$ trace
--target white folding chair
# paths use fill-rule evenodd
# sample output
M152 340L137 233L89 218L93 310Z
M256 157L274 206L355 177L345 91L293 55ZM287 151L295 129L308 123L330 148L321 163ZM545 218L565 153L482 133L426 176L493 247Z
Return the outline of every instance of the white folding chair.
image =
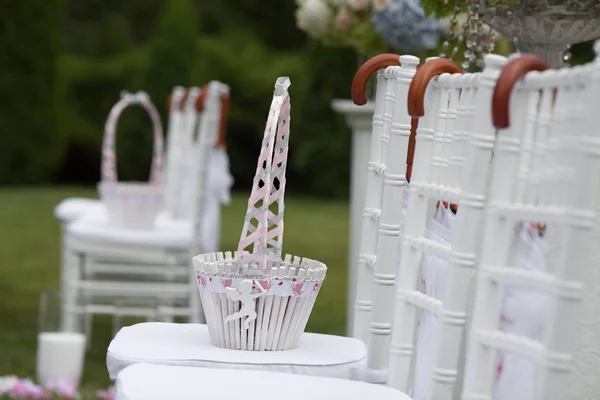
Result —
M106 213L106 208L100 199L76 198L67 198L59 203L54 210L55 216L61 225L62 247L62 254L60 274L61 276L61 290L66 297L66 284L64 281L67 275L65 269L67 257L65 252L67 248L64 239L67 225L83 215L89 215L97 216L103 218ZM181 128L182 109L180 105L185 93L185 89L179 86L174 88L169 98L168 104L169 108L169 123L167 133L169 139L169 143L180 134ZM165 185L166 198L171 193L175 193L176 179L170 180L170 184ZM173 163L173 159L177 159L169 154L172 152L167 151L166 156L167 163Z
M513 59L506 69L507 82L497 84L494 109L496 125L499 129L480 261L462 399L537 400L597 399L600 388L597 375L600 367L600 328L597 248L600 230L598 215L600 168L597 101L600 90L600 65L596 62L580 67L555 71L529 72L512 89L512 85L526 72L543 67L543 61L532 56L524 56ZM520 221L547 223L547 231L557 238L552 257L546 257L546 269L524 268L512 264L511 255L516 228ZM522 295L518 305L520 322L537 323L537 329L508 329L502 314L506 312L507 298L516 291L544 297L536 303ZM504 364L498 381L498 366L501 359Z
M73 319L78 315L115 314L118 308L114 299L154 299L158 304L149 306L153 311L136 306L122 313L139 316L158 315L163 319L171 319L179 315L195 322L203 318L191 269L191 257L204 249L203 234L204 228L202 219L207 196L207 167L210 163L211 149L217 138L220 125L220 98L228 95L228 87L218 82L211 82L204 98L204 109L201 121L197 128L198 136L194 157L200 161L194 167L194 175L189 178L196 181L192 214L189 220L176 220L167 214L159 215L153 230L130 230L113 227L108 222L105 215L91 215L81 217L67 226L65 245L66 262L65 266L64 329L69 330L73 325ZM114 303L107 305L106 298ZM190 99L193 105L196 99Z
M186 89L182 87L175 87L168 99L169 118L167 136L166 165L164 169L165 193L165 210L159 214L161 218L189 219L193 198L182 203L182 181L190 176L186 169L195 158L190 154L191 142L200 115L193 99L200 94L200 89L196 88ZM221 204L230 204L230 189L233 181L229 171L229 161L225 146L226 125L222 125L220 137L212 152L211 163L208 167L208 175L206 211L203 218L204 234L206 248L215 250L219 248ZM55 216L60 221L63 238L67 224L82 216L91 217L101 219L106 218L106 209L101 200L81 198L68 198L60 202L55 209ZM229 95L223 95L220 108L215 110L221 113L228 112L229 100ZM65 277L63 270L64 262L61 262L61 276ZM63 252L67 248L63 242Z

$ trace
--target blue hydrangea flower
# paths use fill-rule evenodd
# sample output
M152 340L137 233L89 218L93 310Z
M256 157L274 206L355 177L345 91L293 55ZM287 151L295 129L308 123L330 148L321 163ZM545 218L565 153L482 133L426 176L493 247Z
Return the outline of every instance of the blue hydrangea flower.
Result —
M426 17L422 8L421 8L419 0L390 0L388 7L382 10L373 12L371 17L376 31L378 32L388 45L399 51L409 51L428 50L437 47L443 30L443 26L441 22L431 17Z

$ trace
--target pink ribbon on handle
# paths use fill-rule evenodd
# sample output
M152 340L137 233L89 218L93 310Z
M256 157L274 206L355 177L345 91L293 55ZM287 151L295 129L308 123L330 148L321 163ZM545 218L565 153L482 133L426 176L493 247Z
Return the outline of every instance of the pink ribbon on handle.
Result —
M154 143L153 156L150 175L150 184L160 184L162 168L164 161L163 145L164 147L163 129L161 119L157 109L151 101L147 93L141 91L134 94L127 92L121 92L121 98L112 108L105 124L102 148L102 160L101 171L102 181L113 182L117 182L118 178L116 167L116 156L115 149L116 127L119 118L124 109L132 105L140 105L147 111L151 119L153 127Z
M285 187L285 174L287 159L290 127L290 99L288 91L290 84L289 77L279 77L275 85L275 90L267 121L251 194L248 203L248 207L241 237L238 246L238 254L245 260L252 262L258 262L260 269L266 269L266 260L269 255L281 256L281 248L283 236L283 202ZM277 215L270 210L272 203L277 203ZM248 247L252 245L252 253L248 252Z

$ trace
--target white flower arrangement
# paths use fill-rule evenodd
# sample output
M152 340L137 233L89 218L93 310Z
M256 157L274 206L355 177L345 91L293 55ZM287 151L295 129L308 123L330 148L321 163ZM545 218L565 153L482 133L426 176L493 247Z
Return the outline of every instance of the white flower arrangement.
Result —
M349 46L354 48L360 53L366 55L378 54L387 50L388 46L374 28L371 16L373 11L384 9L388 6L390 0L297 0L296 20L299 28L313 38L320 40L326 45L339 46Z

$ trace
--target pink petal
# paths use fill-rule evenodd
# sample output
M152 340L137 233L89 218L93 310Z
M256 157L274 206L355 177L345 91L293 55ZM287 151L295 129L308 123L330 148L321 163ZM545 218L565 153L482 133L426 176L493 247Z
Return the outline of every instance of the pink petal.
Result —
M96 392L97 397L98 397L104 400L114 400L116 392L116 390L115 386L110 386L107 390L99 391Z

